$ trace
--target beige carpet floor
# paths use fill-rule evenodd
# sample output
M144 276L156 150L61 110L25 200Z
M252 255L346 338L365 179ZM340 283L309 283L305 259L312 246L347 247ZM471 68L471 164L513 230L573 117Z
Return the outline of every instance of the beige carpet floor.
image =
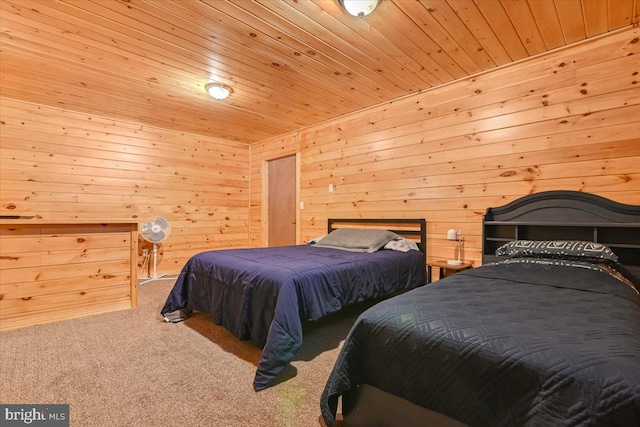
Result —
M316 323L306 325L303 347L277 384L261 392L254 392L252 385L260 350L248 342L241 342L224 329L215 325L207 315L197 314L181 324L164 323L159 313L175 279L163 279L140 285L138 308L24 328L0 333L0 403L66 403L70 405L71 426L217 426L301 426L319 426L319 399L340 347L355 319L369 304L354 307Z

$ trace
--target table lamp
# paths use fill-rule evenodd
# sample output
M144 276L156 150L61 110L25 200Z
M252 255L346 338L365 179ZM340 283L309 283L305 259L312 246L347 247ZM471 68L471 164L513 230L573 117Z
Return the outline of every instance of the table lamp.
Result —
M449 229L447 233L447 240L454 240L458 241L458 256L457 260L448 260L446 264L453 265L462 265L461 255L463 238L461 231L457 231L454 229Z

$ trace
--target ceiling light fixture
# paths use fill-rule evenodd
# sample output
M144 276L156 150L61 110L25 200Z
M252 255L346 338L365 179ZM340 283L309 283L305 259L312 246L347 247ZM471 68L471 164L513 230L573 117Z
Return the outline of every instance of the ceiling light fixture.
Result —
M205 84L205 88L210 96L217 100L224 100L232 93L232 89L228 86L224 85L223 83L217 82L214 82Z
M342 7L350 14L357 17L361 18L371 13L377 7L381 0L338 0Z

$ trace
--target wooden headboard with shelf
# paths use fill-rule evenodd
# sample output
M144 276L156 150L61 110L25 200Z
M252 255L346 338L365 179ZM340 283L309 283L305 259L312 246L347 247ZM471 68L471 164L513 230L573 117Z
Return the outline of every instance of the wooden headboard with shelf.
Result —
M488 208L483 218L483 243L482 262L486 263L501 260L494 254L497 248L511 240L580 240L596 242L609 246L618 256L622 264L640 281L640 206L622 204L597 195L573 191L548 191L525 196L500 207Z

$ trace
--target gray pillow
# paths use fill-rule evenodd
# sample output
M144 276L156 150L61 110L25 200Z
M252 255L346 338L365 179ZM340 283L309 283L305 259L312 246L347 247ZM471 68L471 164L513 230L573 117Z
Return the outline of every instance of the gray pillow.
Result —
M378 250L390 241L399 238L400 236L388 230L372 229L363 229L341 228L333 231L318 241L314 246L347 250L351 251L372 253Z

